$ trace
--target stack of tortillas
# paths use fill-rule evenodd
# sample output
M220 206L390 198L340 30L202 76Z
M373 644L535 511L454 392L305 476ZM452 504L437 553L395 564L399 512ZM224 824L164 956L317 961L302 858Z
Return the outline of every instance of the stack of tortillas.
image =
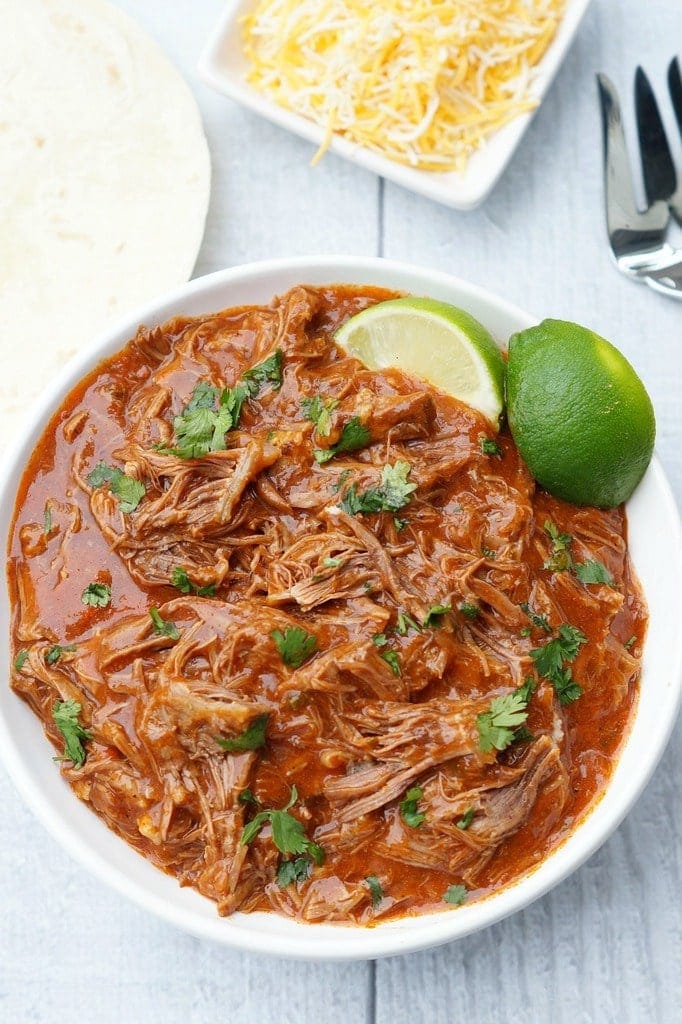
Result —
M157 47L132 20L102 0L0 0L0 342L3 360L0 378L0 447L14 431L18 415L76 349L82 348L118 317L157 294L189 279L201 243L210 187L210 160L198 110L187 85Z

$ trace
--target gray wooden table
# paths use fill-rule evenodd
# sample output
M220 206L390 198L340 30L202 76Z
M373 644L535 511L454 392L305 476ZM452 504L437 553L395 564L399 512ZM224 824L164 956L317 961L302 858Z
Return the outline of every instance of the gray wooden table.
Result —
M313 966L235 953L195 940L150 917L88 877L60 850L23 806L0 770L0 1021L15 1024L84 1020L97 1024L211 1024L215 1022L433 1024L467 1021L479 1024L619 1024L682 1021L682 815L678 790L682 775L682 734L679 725L654 780L621 829L579 872L529 909L486 931L436 951L370 964ZM121 0L120 4L150 31L186 75L200 102L212 151L214 182L207 231L196 273L266 257L316 253L380 254L451 272L490 288L533 313L583 321L618 343L641 373L654 400L658 418L658 448L680 501L682 497L682 418L679 395L682 364L682 306L619 278L609 263L602 229L600 147L594 72L605 69L625 92L638 61L662 84L667 61L682 44L681 0L595 0L566 64L498 189L481 211L461 215L411 195L331 156L311 170L311 147L228 103L198 83L194 70L198 51L222 4L217 0Z

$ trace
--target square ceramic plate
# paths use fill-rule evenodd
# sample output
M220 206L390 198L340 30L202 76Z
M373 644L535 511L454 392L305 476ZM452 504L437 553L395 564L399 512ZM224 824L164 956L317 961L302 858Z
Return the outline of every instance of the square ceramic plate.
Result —
M334 135L329 149L371 171L408 189L454 208L465 210L474 208L485 200L502 174L535 113L531 111L517 117L492 135L484 146L471 157L465 173L425 171L404 166L340 136ZM199 60L198 69L200 76L208 85L273 122L320 146L325 130L313 122L280 106L249 85L246 80L248 62L242 50L240 19L254 0L228 0L224 11ZM530 94L540 103L547 92L571 44L591 0L567 0L565 13L553 42L538 66Z

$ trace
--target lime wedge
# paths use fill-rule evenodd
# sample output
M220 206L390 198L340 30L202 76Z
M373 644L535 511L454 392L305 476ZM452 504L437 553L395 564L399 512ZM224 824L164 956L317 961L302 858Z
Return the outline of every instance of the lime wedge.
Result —
M427 381L448 394L479 411L498 429L502 411L505 364L499 349L486 329L468 313L457 307L431 299L410 297L386 301L370 307L348 320L335 334L335 341L343 350L373 370L396 368Z

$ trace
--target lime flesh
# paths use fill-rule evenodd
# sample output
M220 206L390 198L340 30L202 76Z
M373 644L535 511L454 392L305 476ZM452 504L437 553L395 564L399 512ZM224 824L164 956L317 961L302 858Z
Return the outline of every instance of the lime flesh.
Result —
M606 508L615 507L630 497L646 470L652 456L655 436L655 419L652 404L642 382L626 358L608 341L586 328L566 321L546 320L539 325L511 336L506 381L507 415L513 438L532 475L551 494L576 504Z
M505 364L499 349L487 330L467 312L450 304L429 299L409 297L383 302L368 308L350 319L336 332L335 340L339 346L370 369L397 368L429 382L448 394L478 410L498 429L503 406Z

